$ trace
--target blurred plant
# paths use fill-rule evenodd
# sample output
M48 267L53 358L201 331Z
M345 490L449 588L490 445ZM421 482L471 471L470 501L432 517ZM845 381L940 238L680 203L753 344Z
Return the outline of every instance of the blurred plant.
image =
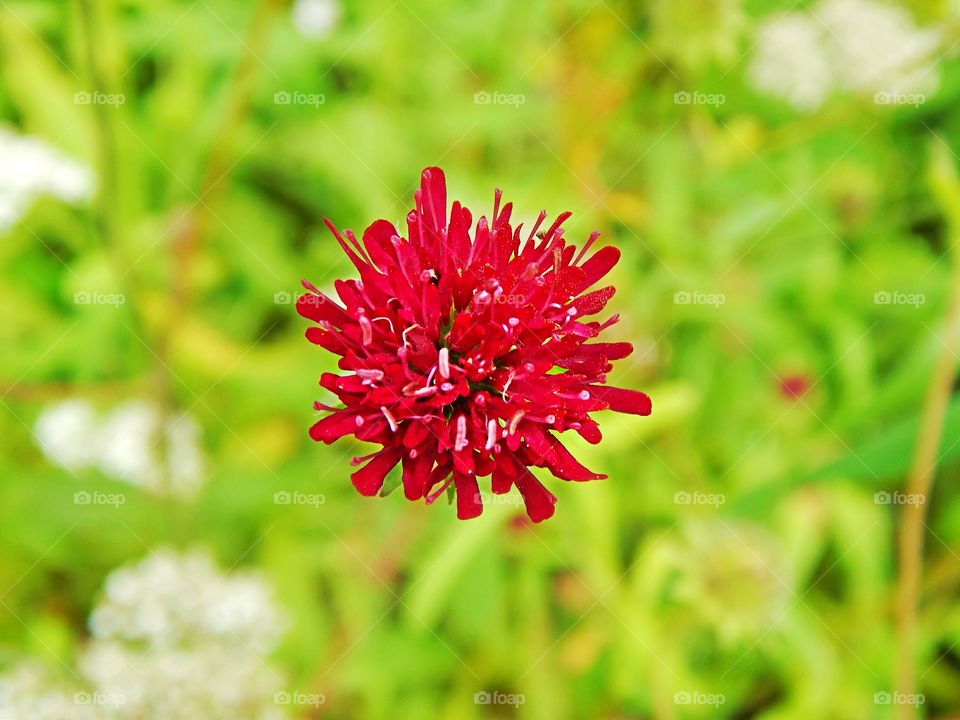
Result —
M88 168L35 138L23 136L0 126L0 232L6 231L27 211L34 200L41 196L50 195L70 204L77 204L89 200L94 190L94 176Z
M938 138L930 144L932 158L928 175L931 188L948 222L948 251L952 267L952 284L943 325L937 337L941 345L926 393L912 462L905 486L906 496L923 499L905 506L900 528L899 545L899 578L897 600L897 619L898 643L894 676L897 690L905 696L914 698L918 693L918 659L925 656L918 653L917 630L924 556L923 549L928 504L936 472L946 417L960 361L955 349L960 347L960 177L949 148ZM907 706L900 706L897 714L905 720L915 716L915 711Z
M681 3L674 0L653 0L649 5L649 9L656 52L665 59L677 61L687 71L699 68L710 62L729 63L735 59L740 38L747 25L747 18L744 12L742 0L693 0Z
M91 612L90 625L93 638L80 660L80 668L99 694L123 699L117 708L121 718L169 720L203 718L217 719L248 718L257 720L280 717L282 708L274 707L273 695L283 687L282 677L265 658L275 648L285 624L268 588L255 572L222 574L206 552L196 550L182 556L162 548L137 564L114 571L106 580L104 598Z
M0 716L6 720L101 720L107 717L108 711L103 707L82 701L90 699L89 695L81 691L71 694L66 690L52 687L50 678L40 665L24 663L0 675Z
M35 437L45 456L54 463L74 471L98 466L107 475L155 493L184 498L194 497L204 482L203 460L199 439L199 427L188 414L167 416L152 404L141 400L130 401L115 408L101 421L92 406L84 400L73 399L59 402L45 408L35 423Z
M330 35L340 20L342 13L342 7L338 0L295 0L292 10L293 23L299 33L304 37L310 39L321 39Z
M89 623L93 638L81 653L78 670L90 686L71 694L51 686L49 677L38 667L24 663L0 678L0 716L14 720L84 720L103 717L118 720L221 720L270 720L286 717L286 708L276 702L275 694L283 685L283 678L266 657L273 652L286 625L269 589L255 572L220 573L207 551L197 550L184 554L161 548L138 563L115 570L107 577L103 599L93 608Z
M878 102L889 104L904 102L898 96L912 96L922 103L922 96L935 92L939 85L940 73L935 53L943 45L944 35L939 28L918 28L906 9L877 0L822 0L809 10L784 13L765 22L758 31L755 51L747 75L756 90L783 99L799 110L808 112L820 108L830 95L837 91L874 94Z
M703 523L691 522L684 528L683 537L677 548L676 564L677 576L671 593L675 601L696 617L698 622L714 630L722 645L727 648L739 643L749 643L756 640L784 616L793 593L789 568L777 547L776 538L760 528L741 523L732 525L723 522Z

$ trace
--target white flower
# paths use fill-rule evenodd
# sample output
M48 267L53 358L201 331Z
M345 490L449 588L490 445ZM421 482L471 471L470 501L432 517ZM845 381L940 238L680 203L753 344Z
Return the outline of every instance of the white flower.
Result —
M249 649L201 641L187 647L142 650L117 641L94 641L81 658L81 670L98 692L105 696L123 697L125 702L117 708L116 718L127 720L269 720L282 717L281 708L272 705L274 694L283 687L282 676L275 672L266 661Z
M104 473L133 484L153 489L159 487L162 480L161 469L155 461L157 437L160 420L159 414L153 406L141 401L133 401L116 408L106 419L101 430L103 444L99 464Z
M50 195L72 204L83 202L92 196L94 188L94 178L89 168L73 160L37 139L21 135L0 127L0 231L6 230L22 216L37 197L44 195Z
M114 571L107 579L105 596L91 614L90 627L94 638L81 658L81 670L101 695L125 698L117 717L141 720L247 719L266 720L282 717L281 709L273 705L273 696L283 685L281 675L275 671L265 656L275 649L284 625L267 586L259 576L251 572L220 573L208 553L196 550L185 555L162 549L138 563Z
M31 664L24 664L14 668L0 677L0 717L4 720L95 720L106 716L101 707L90 702L92 698L88 693L69 694L65 691L51 688L44 672L38 667Z
M813 111L821 106L832 89L835 77L824 46L824 29L815 19L806 14L797 12L784 14L763 24L758 36L754 58L748 70L748 78L756 89L769 95L783 99L797 109L803 111Z
M338 23L342 13L342 8L337 0L296 0L292 10L293 23L299 33L309 39L321 39L329 35Z
M205 480L199 425L188 415L166 416L153 404L138 400L119 405L103 420L98 419L95 410L84 400L69 400L47 407L37 420L35 431L37 442L45 456L53 462L71 470L77 470L98 466L105 474L153 492L186 498L194 496Z
M283 629L283 624L267 587L257 574L238 572L226 575L219 572L209 554L199 551L179 555L169 550L160 550L136 564L116 570L107 578L105 598L94 610L91 619L91 631L96 638L141 641L154 645L177 644L198 636L212 637L252 647L264 653L274 647Z
M74 399L60 402L45 408L35 423L35 437L42 452L52 462L70 470L78 470L92 466L96 462L99 452L98 422L94 408L84 400Z
M920 29L916 27L909 12L903 8L872 0L823 0L815 7L815 13L829 30L837 68L842 86L855 91L921 94L934 92L939 84L939 74L933 57L941 41L941 33L935 29Z
M748 80L759 91L784 100L800 111L813 111L821 107L831 93L839 90L863 94L893 93L923 96L935 92L940 79L936 53L943 40L942 30L918 28L906 10L879 0L822 0L810 11L786 13L761 25L758 33L754 55L747 73Z

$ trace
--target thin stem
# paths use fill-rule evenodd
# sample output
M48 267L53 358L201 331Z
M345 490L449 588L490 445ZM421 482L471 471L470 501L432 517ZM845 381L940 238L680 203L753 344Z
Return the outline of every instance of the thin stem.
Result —
M99 220L103 241L111 252L118 253L119 220L117 196L118 182L117 151L112 123L109 113L114 112L110 105L100 102L95 102L92 107L97 128L98 165L100 186L99 199L100 207ZM88 73L94 94L105 94L109 92L108 84L98 57L97 19L90 0L77 0L85 38L85 50Z
M909 702L909 696L917 696L917 633L920 587L923 568L924 530L926 526L926 510L937 464L945 416L958 366L957 351L960 347L960 262L956 251L960 244L960 185L946 146L941 142L935 144L931 175L934 193L948 218L953 264L951 292L943 330L940 336L941 346L923 405L920 428L913 460L906 485L907 501L902 512L898 548L899 570L897 601L897 646L895 676L895 690L903 695L896 705L898 718L906 720L916 717L918 704Z

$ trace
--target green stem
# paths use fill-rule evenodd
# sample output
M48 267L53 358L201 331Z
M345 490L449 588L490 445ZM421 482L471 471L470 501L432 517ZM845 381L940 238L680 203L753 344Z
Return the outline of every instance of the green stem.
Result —
M904 507L901 519L898 550L899 572L897 599L897 646L895 676L895 690L906 696L917 696L917 634L920 587L923 569L924 530L926 526L926 510L937 464L945 416L958 366L957 350L960 346L960 259L956 250L960 243L960 184L946 146L942 141L935 144L931 175L932 188L948 219L953 266L951 290L943 331L940 337L941 345L924 402L916 448L906 486L909 501ZM897 704L897 716L902 720L910 720L918 715L918 705L905 702L906 698Z

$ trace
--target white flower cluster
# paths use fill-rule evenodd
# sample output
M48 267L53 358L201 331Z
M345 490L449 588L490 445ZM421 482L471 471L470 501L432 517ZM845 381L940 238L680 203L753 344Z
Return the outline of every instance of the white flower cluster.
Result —
M199 428L191 417L184 414L168 417L152 404L138 400L126 403L116 408L101 421L92 405L83 400L73 399L60 402L46 408L36 422L35 435L40 449L49 460L72 471L98 466L107 475L154 492L182 497L192 497L203 484L204 477Z
M107 578L105 596L90 617L90 628L94 638L81 659L81 670L103 696L123 697L123 717L164 720L255 718L261 720L280 716L280 709L273 704L273 694L282 687L282 678L263 657L275 648L285 625L262 578L252 573L221 574L207 553L197 551L181 555L163 549L135 565L116 570Z
M97 706L81 702L88 697L75 695L71 696L67 692L51 688L41 667L25 664L15 668L0 678L0 717L4 720L97 720L104 715L97 714Z
M338 23L342 13L342 8L337 0L296 0L292 9L292 17L295 28L304 37L310 39L320 39L329 36Z
M160 550L135 565L117 569L107 577L104 600L94 609L90 619L90 630L96 639L138 641L156 647L179 645L201 636L230 642L234 641L260 652L267 652L274 647L283 627L268 590L262 580L256 574L234 573L226 576L219 572L208 553L200 551L178 554L168 550Z
M138 563L114 571L107 579L104 596L89 618L93 638L80 657L79 671L90 687L74 694L52 690L43 675L26 665L0 677L0 717L4 720L251 720L280 720L286 716L283 705L275 703L275 695L284 681L266 656L275 649L285 625L266 584L256 573L220 573L208 553L199 550L184 554L162 549Z
M800 111L816 111L836 90L875 94L921 96L935 92L941 80L935 52L942 46L942 32L936 28L918 28L906 9L881 0L821 0L809 10L788 12L766 22L760 27L753 58L748 71L748 79L758 91L783 99Z
M90 198L94 190L94 177L89 168L73 160L39 140L31 137L20 135L10 130L0 127L0 232L5 231L17 222L39 196L50 195L72 204L80 203Z

